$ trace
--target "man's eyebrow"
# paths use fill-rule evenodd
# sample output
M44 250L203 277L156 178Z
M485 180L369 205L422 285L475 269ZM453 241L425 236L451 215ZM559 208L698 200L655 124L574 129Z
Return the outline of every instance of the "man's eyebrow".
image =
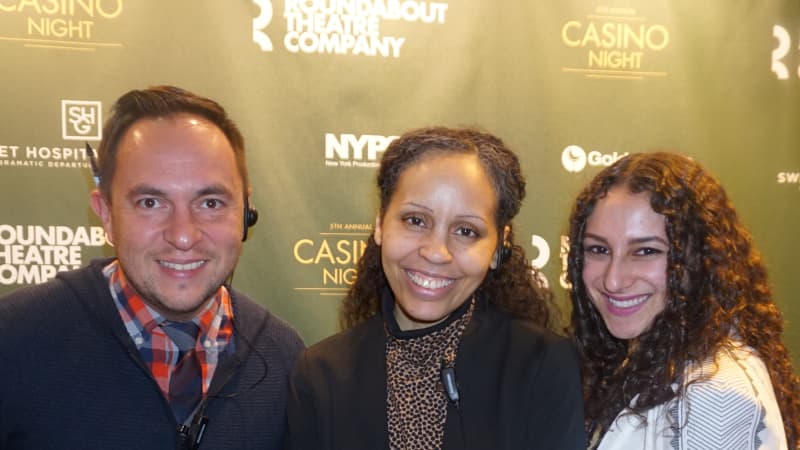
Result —
M213 195L225 195L232 196L233 194L231 189L221 184L211 184L213 185L206 186L199 190L197 193L198 196Z
M148 195L157 196L168 196L167 191L149 184L140 184L133 187L128 194L130 196ZM222 184L213 184L211 185L205 186L196 191L196 196L217 195L233 196L233 193L231 189Z
M129 191L128 195L131 196L147 195L160 196L165 196L166 192L154 186L147 184L140 184L135 186Z

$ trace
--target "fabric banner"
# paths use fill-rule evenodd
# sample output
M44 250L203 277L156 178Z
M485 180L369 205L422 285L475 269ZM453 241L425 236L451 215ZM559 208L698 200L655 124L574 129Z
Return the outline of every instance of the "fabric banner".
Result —
M668 148L694 157L721 179L766 261L776 299L787 319L787 336L796 366L800 366L800 307L793 297L800 289L796 259L800 245L800 1L636 0L597 1L239 0L234 1L76 0L0 0L0 50L4 64L0 118L0 294L53 278L56 272L85 265L90 259L112 253L86 199L93 185L83 142L99 143L101 125L113 101L127 90L171 83L220 101L245 134L255 204L262 216L246 244L233 284L297 327L309 345L336 331L338 302L355 277L355 266L374 223L376 209L375 170L387 143L405 130L426 125L477 126L500 136L521 156L529 193L515 226L518 239L566 306L563 276L566 220L573 197L599 170L627 153Z

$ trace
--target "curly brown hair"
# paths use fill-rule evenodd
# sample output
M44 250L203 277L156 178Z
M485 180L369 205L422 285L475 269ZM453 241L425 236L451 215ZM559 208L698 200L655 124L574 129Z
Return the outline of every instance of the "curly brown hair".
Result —
M643 416L646 410L682 395L671 388L672 383L680 385L688 362L711 359L728 340L739 340L754 348L767 367L782 415L789 448L796 448L800 434L800 381L793 370L787 349L782 341L783 317L773 301L767 281L767 272L747 230L741 225L733 206L719 182L692 159L671 153L630 154L599 173L577 198L570 216L568 271L573 306L571 331L581 356L586 419L603 433L622 410L638 395L633 413ZM611 335L590 299L582 278L584 256L582 245L586 224L598 200L616 186L624 186L632 193L648 192L653 211L664 216L669 244L667 274L668 298L664 311L657 315L649 329L632 341L620 340Z
M494 270L489 271L477 291L481 299L485 298L499 309L516 317L526 319L547 328L553 329L557 320L552 294L539 281L539 272L531 267L522 247L514 243L514 235L511 221L519 212L525 193L525 182L517 156L497 137L474 129L462 128L430 127L407 132L391 143L383 155L377 177L380 206L379 215L383 218L402 172L425 156L435 153L475 154L490 178L497 194L497 207L495 219L501 234L507 225L511 231L505 240L510 249L510 255ZM340 328L345 329L353 327L378 313L380 305L380 294L388 285L381 263L381 249L375 242L373 233L369 238L366 248L357 265L357 277L345 298L340 310ZM503 241L502 235L497 238L499 243Z

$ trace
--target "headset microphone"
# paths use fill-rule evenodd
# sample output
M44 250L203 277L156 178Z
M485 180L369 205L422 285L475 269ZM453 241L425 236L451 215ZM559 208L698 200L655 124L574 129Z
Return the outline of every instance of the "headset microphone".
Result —
M512 254L513 250L511 243L506 240L503 240L502 244L499 250L498 267L502 263L507 262L510 258Z
M511 257L513 252L513 248L512 244L508 240L508 233L510 233L510 226L506 225L502 231L499 236L499 242L501 243L497 248L494 261L495 261L495 269L499 268L502 264L508 261Z
M246 241L248 236L248 232L249 228L254 226L257 223L259 215L255 207L251 206L247 198L245 198L244 204L243 233L242 237L242 241Z
M453 367L446 367L441 370L441 376L443 385L446 393L449 399L457 406L459 402L460 398L459 392L457 386L455 376L455 372Z
M93 180L96 187L99 188L101 179L99 170L97 164L95 152L88 142L85 142L86 153L89 159Z
M446 366L447 362L443 361L443 367L441 371L441 379L446 393L449 399L453 404L457 414L463 448L467 449L467 443L464 426L462 413L460 405L460 396L457 385L455 375L455 371L453 366Z

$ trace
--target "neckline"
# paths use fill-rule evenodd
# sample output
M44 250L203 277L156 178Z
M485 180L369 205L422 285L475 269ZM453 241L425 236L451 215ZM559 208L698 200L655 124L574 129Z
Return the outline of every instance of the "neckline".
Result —
M470 300L477 294L472 294L463 300L460 306L455 310L444 320L428 327L410 330L401 330L394 315L395 298L390 288L386 287L381 295L381 311L384 323L389 334L398 339L410 339L415 338L436 332L443 329L464 315L472 302Z

